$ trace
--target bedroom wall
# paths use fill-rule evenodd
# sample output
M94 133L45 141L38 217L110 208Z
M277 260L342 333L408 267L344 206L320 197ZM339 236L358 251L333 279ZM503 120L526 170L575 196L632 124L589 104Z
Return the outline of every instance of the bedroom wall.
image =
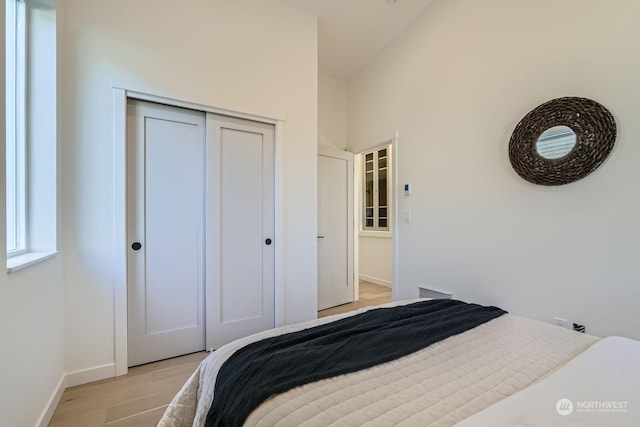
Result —
M285 124L283 163L284 233L284 321L291 323L315 318L317 306L316 201L317 107L317 20L278 1L246 0L239 1L221 0L65 0L59 2L61 60L63 64L60 85L64 95L62 124L64 168L63 249L65 253L65 369L77 378L92 379L113 374L114 346L113 182L114 178L112 92L114 86L205 105L283 120Z
M605 2L597 0L537 0L515 2L508 0L437 0L368 67L348 83L348 141L355 150L399 130L398 167L399 182L412 182L413 195L400 198L399 212L412 212L412 223L398 223L398 298L416 297L418 284L453 292L457 298L500 306L514 313L546 321L557 315L586 325L588 332L599 336L617 334L639 339L640 272L636 259L640 249L640 195L638 191L640 146L636 141L640 131L640 58L637 54L639 2L628 0ZM507 154L508 141L516 124L529 110L550 99L563 96L584 96L602 103L613 113L618 124L618 138L612 154L599 169L581 181L552 189L534 185L519 178L511 168Z
M378 284L392 288L392 241L390 233L384 233L384 236L378 237L372 236L372 232L364 232L359 237L359 279Z
M62 267L61 255L25 269L6 274L6 251L0 251L0 265L3 269L0 277L0 426L35 426L40 424L50 403L62 386L64 362L64 325ZM5 149L0 151L0 223L5 225L5 188ZM0 6L0 57L5 58L5 8ZM0 102L0 134L5 135L5 102ZM6 229L3 225L0 229L0 247L6 247ZM4 58L0 69L0 81L5 81ZM0 99L5 99L5 84L0 86Z
M0 274L0 336L2 352L0 357L0 426L34 426L38 424L50 402L61 389L64 371L64 326L62 268L62 262L59 256L55 258L21 271ZM4 245L6 232L2 231L2 241ZM0 260L5 266L5 255ZM2 185L4 195L4 177Z
M347 92L346 83L335 78L325 75L318 75L318 145L327 145L344 151L347 147L346 131L347 109Z

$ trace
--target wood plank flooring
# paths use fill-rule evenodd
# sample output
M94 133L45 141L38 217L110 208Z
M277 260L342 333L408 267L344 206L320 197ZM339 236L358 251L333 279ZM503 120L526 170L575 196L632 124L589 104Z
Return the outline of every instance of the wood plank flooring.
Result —
M207 356L207 352L201 352L131 368L127 375L70 388L65 391L48 427L151 427L156 425L170 402L203 359ZM384 304L391 301L391 289L383 286L366 282L360 282L360 300L358 301L318 312L318 317L347 312L361 307Z
M380 305L391 302L392 298L391 292L391 288L384 286L363 281L360 282L359 295L360 299L357 301L324 310L318 312L318 318L331 315L343 313L364 307Z
M89 427L98 426L121 427L139 427L156 426L165 409L201 361L208 355L205 351L131 368L127 375L70 388L65 391L49 425L51 427Z

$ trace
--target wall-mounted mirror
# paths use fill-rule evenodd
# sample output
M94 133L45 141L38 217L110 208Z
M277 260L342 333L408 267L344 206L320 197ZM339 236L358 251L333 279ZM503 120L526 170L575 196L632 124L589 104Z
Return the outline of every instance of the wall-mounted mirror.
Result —
M536 147L537 153L543 158L551 160L561 158L570 153L574 148L576 144L576 134L567 126L562 125L558 126L554 126L544 131L537 140Z
M552 100L540 105L528 113L516 126L509 142L509 159L515 171L524 179L534 184L555 186L566 184L583 178L595 170L607 157L613 148L616 138L617 128L613 116L604 106L590 99L574 97L565 97Z

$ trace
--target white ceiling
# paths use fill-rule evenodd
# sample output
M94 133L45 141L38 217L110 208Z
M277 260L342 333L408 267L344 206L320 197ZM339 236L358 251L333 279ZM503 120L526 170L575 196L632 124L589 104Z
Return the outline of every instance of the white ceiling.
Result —
M346 81L370 61L417 16L431 0L282 0L285 2L318 18L318 51L319 73L327 75Z

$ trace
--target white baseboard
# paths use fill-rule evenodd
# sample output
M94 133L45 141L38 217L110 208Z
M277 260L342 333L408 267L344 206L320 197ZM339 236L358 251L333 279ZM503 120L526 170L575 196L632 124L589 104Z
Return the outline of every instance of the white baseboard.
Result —
M62 375L55 389L44 410L40 416L36 424L37 427L47 427L51 420L64 392L66 388L91 382L114 377L116 372L114 363L72 372L68 373Z
M49 423L52 418L55 411L65 390L65 375L63 374L60 379L57 385L53 394L49 400L44 410L38 420L36 424L37 427L47 427Z
M376 284L391 288L392 288L392 282L366 275L361 274L360 273L359 278L361 281L365 281Z
M112 363L95 367L77 371L66 373L65 387L71 387L105 379L115 377L116 375L116 370L115 363Z

